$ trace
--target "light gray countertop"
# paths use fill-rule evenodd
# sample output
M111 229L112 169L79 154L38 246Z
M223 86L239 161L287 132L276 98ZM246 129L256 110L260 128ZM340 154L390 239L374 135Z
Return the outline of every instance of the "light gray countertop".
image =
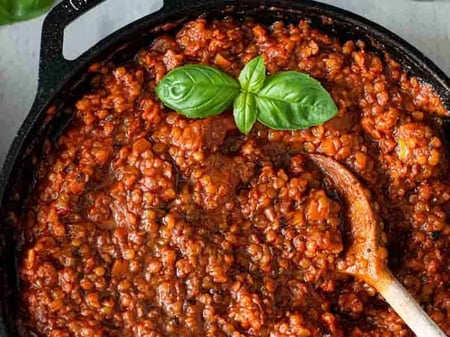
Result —
M7 26L0 26L0 166L3 161L7 151L12 141L31 106L36 92L40 38L42 17L28 22ZM448 74L450 74L450 0L432 1L388 0L321 0L327 3L350 10L382 25L396 33L414 45L429 57ZM65 56L73 56L85 50L94 43L120 27L146 14L154 11L162 6L162 0L109 0L75 22L66 31Z

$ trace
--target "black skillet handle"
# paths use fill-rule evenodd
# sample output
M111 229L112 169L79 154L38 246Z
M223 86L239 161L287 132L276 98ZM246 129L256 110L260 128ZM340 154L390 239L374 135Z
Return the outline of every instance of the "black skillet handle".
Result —
M65 74L69 73L73 63L63 57L63 48L64 30L68 24L92 8L105 0L63 0L60 4L56 5L48 14L43 23L41 41L41 48L39 66L39 87L38 97L43 96L48 96L54 88L56 83L62 80Z
M106 0L63 0L60 4L56 5L48 14L43 23L41 41L41 48L39 66L39 72L38 99L51 96L56 84L62 80L66 74L70 73L73 65L73 61L66 60L63 55L63 50L64 30L67 25L91 9ZM188 5L190 0L164 0L163 11L168 11L183 8Z
M63 49L64 31L67 25L85 13L106 0L63 0L60 4L56 5L48 14L43 23L41 41L41 48L39 66L38 100L43 101L34 103L42 103L46 97L50 97L55 89L55 85L63 80L65 75L69 74L72 69L74 62L64 58L63 53ZM164 0L163 11L167 12L173 10L186 7L193 0Z

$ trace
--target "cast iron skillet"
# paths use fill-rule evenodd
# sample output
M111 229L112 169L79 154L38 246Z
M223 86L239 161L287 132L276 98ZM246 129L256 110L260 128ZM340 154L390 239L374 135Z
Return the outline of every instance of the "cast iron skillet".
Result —
M262 23L270 23L276 20L298 23L300 18L310 18L312 25L342 39L365 40L373 51L383 54L387 52L403 65L405 70L411 74L432 85L448 109L450 109L450 79L431 61L415 48L399 37L376 24L349 12L330 6L307 0L164 0L164 5L162 9L135 22L119 30L100 42L74 61L67 61L62 55L63 36L64 28L75 19L104 0L64 0L49 13L43 24L39 73L38 92L33 106L17 135L9 151L0 176L0 337L11 337L20 335L14 323L20 286L17 279L17 256L19 238L15 237L14 228L22 213L22 208L28 191L33 184L33 166L42 151L44 140L53 141L71 118L70 106L87 88L88 79L84 75L90 64L108 59L118 63L128 61L137 50L150 43L152 39L163 31L169 32L177 29L185 21L203 15L210 17L220 17L226 15L232 15L236 17L252 16ZM54 116L47 113L49 107L55 107L57 112ZM163 25L170 22L175 24Z

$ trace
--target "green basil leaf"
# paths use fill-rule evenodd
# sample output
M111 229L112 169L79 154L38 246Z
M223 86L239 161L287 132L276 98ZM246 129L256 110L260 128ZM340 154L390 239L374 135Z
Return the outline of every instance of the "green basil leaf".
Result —
M251 129L256 121L257 110L255 96L253 93L247 92L242 92L236 99L234 103L234 109L233 113L236 125L241 132L247 134Z
M31 19L41 15L48 11L52 6L56 0L0 0L0 24L6 24Z
M239 93L240 88L239 84L235 79L223 72L213 67L202 65L186 65L174 69L167 74L158 84L156 88L156 93L160 100L168 107L190 118L201 118L219 114L229 107Z
M301 129L322 124L337 115L338 109L330 95L322 86L318 81L305 74L291 71L276 74L267 78L263 87L256 96L256 100L258 112L257 119L263 124L273 129L288 130Z
M261 89L264 84L265 79L266 75L266 69L264 64L264 60L262 56L258 56L250 61L250 62L246 64L239 76L239 81L243 90L252 92L257 93Z

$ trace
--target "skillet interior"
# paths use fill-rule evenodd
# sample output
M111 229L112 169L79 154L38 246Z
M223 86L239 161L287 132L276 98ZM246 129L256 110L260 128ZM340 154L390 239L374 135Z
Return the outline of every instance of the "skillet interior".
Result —
M269 24L276 20L297 23L301 17L311 20L312 27L319 28L329 34L337 36L342 40L364 40L373 51L380 54L387 52L403 65L406 71L432 85L441 97L446 107L450 109L450 80L419 52L394 35L373 24L360 20L355 16L329 6L303 1L264 1L250 0L243 3L239 1L222 0L220 1L206 1L194 4L186 4L175 9L167 7L156 14L142 19L120 30L97 45L87 52L78 60L70 74L59 74L61 78L69 80L65 83L53 84L53 89L57 94L49 100L43 95L37 98L36 102L15 143L17 147L10 150L0 183L0 336L4 337L17 335L14 319L17 298L16 294L20 289L16 275L16 259L20 238L15 237L14 228L18 222L29 190L33 185L33 164L39 157L45 142L53 142L71 119L70 105L83 93L89 89L89 78L83 75L90 64L97 61L110 60L117 64L126 63L139 49L148 44L163 31L169 34L179 29L183 23L200 15L210 18L232 15L239 19L245 16L255 17L257 21ZM56 115L46 113L49 107L56 107ZM171 21L171 25L160 25ZM449 148L450 139L446 139Z

